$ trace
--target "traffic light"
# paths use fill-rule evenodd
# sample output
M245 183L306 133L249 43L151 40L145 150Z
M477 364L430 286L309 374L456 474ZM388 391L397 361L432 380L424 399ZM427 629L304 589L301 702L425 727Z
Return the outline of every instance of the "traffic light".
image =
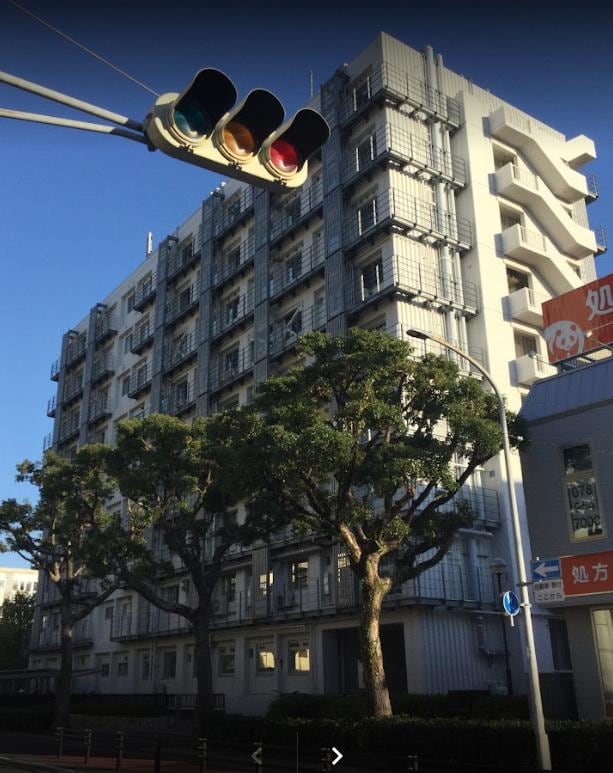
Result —
M278 98L266 89L255 89L236 105L237 91L230 78L217 69L207 68L198 72L190 84L181 94L167 93L158 98L144 121L145 132L152 146L177 159L274 191L298 187L307 180L308 160L329 138L329 126L317 111L307 108L300 110L284 124L284 109Z

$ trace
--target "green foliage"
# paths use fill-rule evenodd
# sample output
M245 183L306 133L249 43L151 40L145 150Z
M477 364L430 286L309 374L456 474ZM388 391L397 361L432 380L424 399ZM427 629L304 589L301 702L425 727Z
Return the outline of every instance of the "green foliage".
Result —
M53 721L53 707L50 705L42 705L34 708L10 707L0 706L0 731L6 731L30 733L42 733L49 730Z
M0 621L0 669L16 669L26 667L28 662L27 646L34 613L34 595L17 591L13 600L6 599L2 605Z

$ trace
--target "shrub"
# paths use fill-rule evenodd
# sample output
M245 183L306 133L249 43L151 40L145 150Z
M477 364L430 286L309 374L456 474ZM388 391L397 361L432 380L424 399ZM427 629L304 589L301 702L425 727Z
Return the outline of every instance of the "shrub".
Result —
M95 702L89 701L81 702L72 701L70 709L71 714L102 716L133 717L149 717L166 716L170 712L166 708L145 702L141 703L131 701L125 702L120 700L112 701L107 701Z
M40 733L45 732L51 727L53 720L53 706L49 704L33 708L11 707L0 707L0 730L18 732L27 732Z

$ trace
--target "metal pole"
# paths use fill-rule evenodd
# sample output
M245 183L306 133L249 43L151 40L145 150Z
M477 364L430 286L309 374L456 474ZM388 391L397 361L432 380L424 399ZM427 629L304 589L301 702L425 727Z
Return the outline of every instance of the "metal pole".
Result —
M5 118L47 124L99 133L104 133L119 136L136 141L143 144L148 144L144 136L129 130L113 126L51 116L47 115L14 110L6 108L0 108L0 117Z
M530 602L524 556L524 551L519 514L511 470L511 454L506 413L503 397L490 374L478 361L457 347L437 336L417 329L406 331L414 337L431 340L461 356L468 361L481 373L491 386L497 398L499 407L499 419L502 431L503 449L509 503L513 527L515 555L517 566L526 637L531 716L537 749L538 766L542 770L551 770L551 759L549 741L545 727L536 655Z
M506 625L505 615L501 612L501 624L503 637L504 655L505 659L507 694L513 696L512 675L510 665L509 649L508 644ZM499 596L499 603L500 603L502 596L501 573L496 574Z

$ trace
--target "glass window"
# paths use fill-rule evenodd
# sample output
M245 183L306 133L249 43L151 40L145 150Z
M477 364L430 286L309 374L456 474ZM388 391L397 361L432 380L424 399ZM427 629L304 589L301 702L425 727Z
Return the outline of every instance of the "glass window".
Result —
M361 234L373 226L377 223L377 202L375 197L374 197L368 201L357 209L358 227L359 234Z
M240 298L238 294L230 298L225 300L225 318L226 324L230 324L238 318Z
M131 376L127 375L122 378L121 383L121 395L124 396L128 394L130 390L130 377Z
M235 673L235 647L233 643L221 643L219 646L219 673L222 675L231 675Z
M358 170L363 168L369 164L377 155L376 142L376 136L373 134L361 142L356 148L356 162Z
M234 373L238 371L239 357L239 350L237 346L236 348L226 353L224 357L224 369L226 373Z
M507 281L509 293L511 293L521 289L530 287L530 279L529 274L509 267L506 268Z
M538 354L538 343L536 337L531 335L528 335L515 331L514 334L516 357L521 357L527 355L534 356Z
M294 588L306 588L308 585L308 560L296 562L291 562L290 568L291 582Z
M353 88L353 106L355 111L359 110L367 104L371 97L371 91L370 76L367 76Z
M275 658L272 646L272 642L261 642L256 645L256 671L260 674L274 672L275 666Z
M289 652L288 663L288 667L289 673L308 673L310 670L310 654L308 641L290 641L288 645Z
M130 292L126 297L126 313L130 313L134 308L135 298L135 294L134 292Z
M596 477L593 465L591 450L589 444L583 444L569 448L563 449L563 454L565 485L569 511L571 536L574 541L605 536L604 524L599 504Z
M167 650L162 652L162 670L161 679L174 679L176 675L176 661L177 657L176 650Z
M149 680L151 677L151 656L149 651L142 651L140 660L141 664L141 668L140 671L142 680Z
M104 662L100 664L100 677L105 678L109 677L110 673L110 665L108 662Z
M222 575L222 591L224 599L229 602L235 600L236 596L236 573Z
M383 277L383 268L382 259L378 259L362 268L360 272L361 295L361 299L365 300L373 295L377 294L381 290Z
M128 656L126 655L117 661L117 677L127 677L128 673Z

